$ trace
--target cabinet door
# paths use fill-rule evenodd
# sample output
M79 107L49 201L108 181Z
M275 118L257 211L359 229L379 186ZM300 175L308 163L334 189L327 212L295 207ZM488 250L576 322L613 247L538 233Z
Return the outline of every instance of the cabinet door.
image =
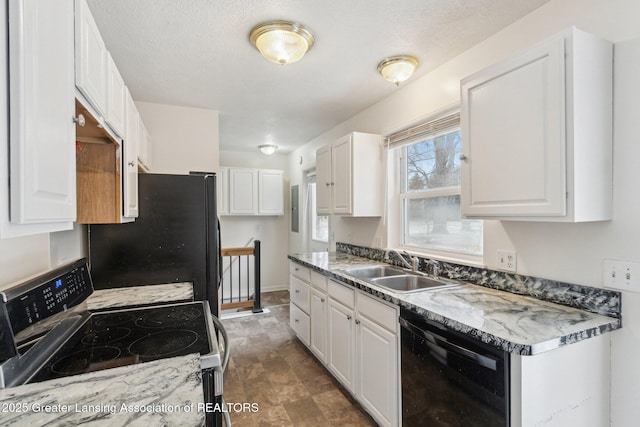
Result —
M110 54L107 53L108 63L108 73L107 86L108 90L107 105L107 115L106 119L108 124L117 135L123 138L125 137L125 123L127 90L124 82Z
M229 197L229 212L232 214L243 214L252 215L258 213L257 202L257 171L252 169L247 169L229 168L229 184L230 188Z
M74 59L73 44L74 40L73 23L74 14L72 1L51 2L34 0L12 0L8 2L9 24L9 107L10 139L9 143L10 167L10 224L32 224L18 229L8 224L7 218L3 219L2 236L30 234L47 231L70 229L76 216L75 129L72 120L75 114L74 95Z
M328 306L326 294L312 288L310 310L310 335L310 348L323 363L327 363L327 308Z
M294 331L300 340L307 346L309 346L309 331L310 321L309 316L305 313L297 306L293 303L290 303L290 326Z
M355 370L354 366L355 360L355 336L354 311L329 298L329 348L328 367L334 375L349 391L354 392L355 388L354 380Z
M565 61L564 37L556 37L527 51L516 57L480 72L462 81L462 154L466 157L461 166L462 186L461 205L463 215L469 217L530 216L563 216L566 212Z
M276 170L258 170L258 196L259 200L258 207L258 213L262 215L284 215L283 184L283 172Z
M349 135L333 144L332 151L332 169L333 207L333 213L340 214L352 214L352 145L351 136Z
M324 146L316 151L316 208L317 214L331 214L331 197L332 191L331 187L332 183L331 172L331 145Z
M397 335L383 328L366 318L360 316L357 321L358 386L359 400L381 426L397 426L399 420L398 405L399 397L398 340Z
M126 117L125 124L125 136L122 162L123 160L123 215L128 218L134 218L138 216L138 157L137 159L138 146L140 142L139 127L140 118L136 107L129 91L125 88L126 101L125 106Z
M220 167L219 172L217 175L218 192L217 197L217 213L220 215L224 215L228 214L228 197L229 193L228 184L228 167Z
M107 92L107 50L98 28L92 16L86 0L76 0L76 41L75 45L76 53L76 86L93 106L100 115L106 116Z

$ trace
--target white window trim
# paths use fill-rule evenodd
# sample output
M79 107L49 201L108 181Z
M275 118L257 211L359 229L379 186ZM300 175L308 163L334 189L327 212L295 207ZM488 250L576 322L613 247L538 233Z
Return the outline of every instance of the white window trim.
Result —
M440 250L413 246L404 244L405 224L403 205L405 200L416 198L445 196L450 195L461 195L461 187L446 187L422 191L401 193L400 189L405 187L406 174L403 175L405 166L401 160L402 153L406 152L405 147L419 141L417 139L396 144L389 149L396 152L388 158L393 159L389 164L389 173L393 173L397 178L395 183L388 188L389 199L388 210L394 209L396 215L390 215L390 219L396 218L388 222L388 241L392 243L392 248L405 251L411 254L438 260L476 267L486 267L484 245L482 255L467 254L460 252ZM435 137L452 131L450 129L433 136ZM441 117L443 113L438 113L432 117ZM451 108L446 113L452 113ZM484 225L483 228L483 236L484 240Z

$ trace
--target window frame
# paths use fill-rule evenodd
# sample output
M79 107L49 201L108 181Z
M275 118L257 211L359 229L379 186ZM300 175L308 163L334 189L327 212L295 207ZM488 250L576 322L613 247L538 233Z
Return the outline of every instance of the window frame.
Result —
M308 186L308 197L310 198L309 202L310 216L309 220L310 224L310 235L311 241L319 243L329 243L329 223L328 215L318 215L316 208L316 188L317 184L314 176L310 178L307 184ZM327 217L327 240L318 239L316 235L317 225L317 221L319 217Z
M448 261L461 262L465 264L480 266L484 265L484 221L478 219L482 224L482 230L480 236L480 253L476 254L453 249L449 250L438 248L427 248L410 244L406 242L408 222L408 209L406 209L409 200L416 199L433 198L445 196L461 196L461 185L442 187L417 191L408 191L408 147L415 144L460 130L460 124L428 135L421 135L404 140L391 146L391 150L395 151L394 164L397 179L393 189L396 193L395 202L391 207L397 211L397 222L391 233L396 234L395 238L389 239L396 242L398 248L414 253ZM428 119L421 122L421 124L428 123ZM447 113L452 115L452 110ZM435 118L444 116L439 115Z

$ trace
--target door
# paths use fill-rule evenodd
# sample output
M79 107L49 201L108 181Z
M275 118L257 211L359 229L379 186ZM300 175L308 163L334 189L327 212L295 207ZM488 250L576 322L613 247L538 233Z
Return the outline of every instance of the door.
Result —
M398 350L398 340L397 335L383 328L363 316L357 319L358 371L358 385L360 402L364 405L382 426L394 426L398 424Z
M109 53L107 51L108 67L108 77L107 86L108 90L107 105L107 122L117 135L123 138L125 137L125 132L126 98L128 91L116 65Z
M350 391L354 391L355 336L354 317L354 311L331 299L329 301L329 354L328 367L342 384Z
M29 225L34 228L30 232L24 227L19 230L7 224L7 232L3 231L3 236L70 229L76 216L75 126L72 120L75 115L73 1L47 2L35 0L12 0L8 2L9 24L9 55L10 193L10 220L12 224Z
M461 197L462 214L468 217L531 216L563 216L566 212L565 92L564 37L558 37L533 48L516 57L474 75L462 81L462 103L461 114L462 136L462 155L466 157L461 163L462 192Z
M283 186L283 172L276 170L258 170L258 196L259 200L258 205L258 213L262 215L284 215Z
M326 363L327 359L327 354L326 350L327 346L327 306L328 306L326 294L312 288L311 298L310 313L311 333L310 348L323 363Z
M76 0L76 41L75 45L76 51L76 86L101 116L106 116L107 92L107 49L89 8L86 0Z
M123 216L129 218L134 218L138 216L138 161L137 156L138 146L140 142L139 125L140 118L133 100L127 88L125 88L126 101L125 106L126 115L125 126L125 136L122 162L123 160L123 193L122 197L123 203Z
M340 214L352 214L352 146L351 135L347 135L333 145L332 164L333 213Z
M316 212L319 214L331 214L331 208L332 181L331 174L331 145L324 146L316 151Z
M257 171L253 169L249 169L229 168L229 214L244 214L251 215L256 214L258 210L257 203Z

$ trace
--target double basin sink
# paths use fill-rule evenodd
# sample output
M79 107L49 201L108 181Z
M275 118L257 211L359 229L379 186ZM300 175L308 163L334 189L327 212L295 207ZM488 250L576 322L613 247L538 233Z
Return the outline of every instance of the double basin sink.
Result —
M405 293L456 286L459 283L424 276L417 273L410 273L405 270L388 266L369 266L346 269L342 271L346 274L394 292Z

